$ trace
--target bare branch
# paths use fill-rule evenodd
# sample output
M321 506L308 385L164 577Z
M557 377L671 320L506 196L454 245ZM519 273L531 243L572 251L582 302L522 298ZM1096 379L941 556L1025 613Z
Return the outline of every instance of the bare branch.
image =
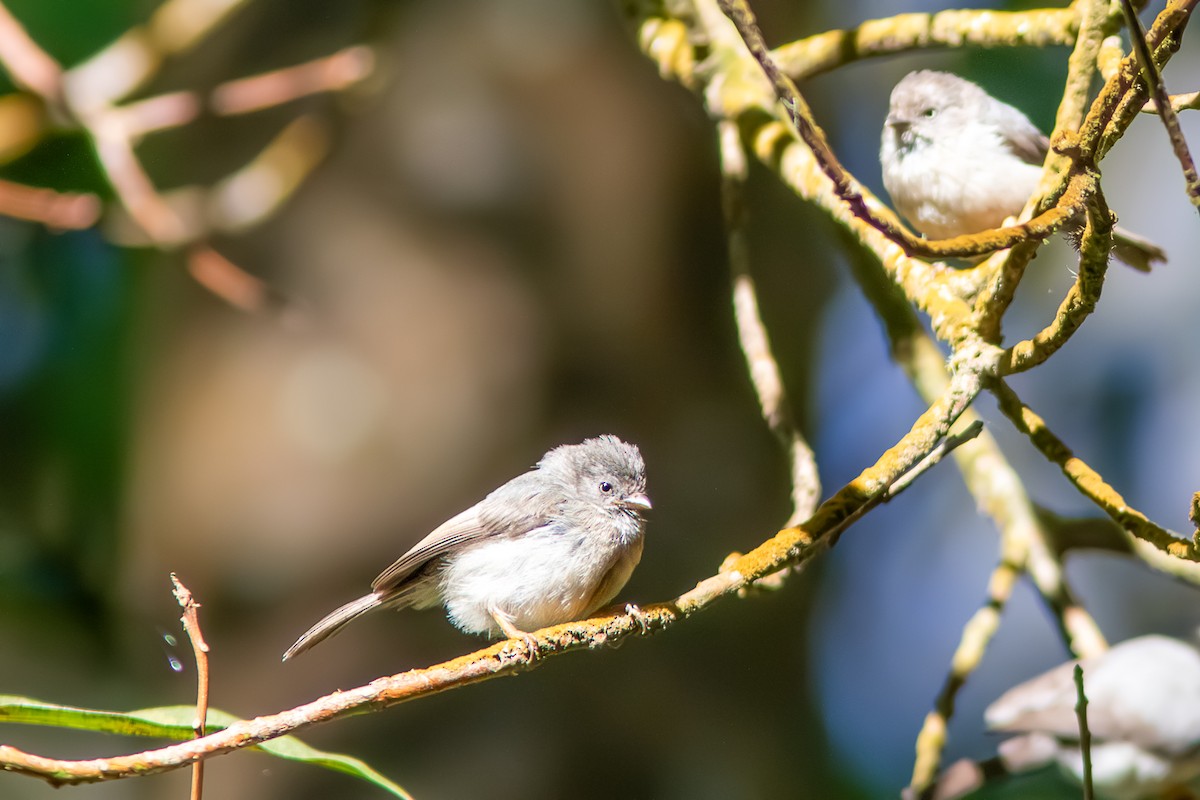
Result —
M1075 707L1079 728L1079 742L1082 758L1083 800L1093 800L1094 796L1091 751L1091 736L1087 718L1087 710L1088 702L1085 692L1083 667L1077 662L1074 667L1074 679L1077 695L1077 702Z
M1121 6L1124 12L1134 52L1141 67L1144 79L1154 96L1154 106L1160 116L1184 175L1188 197L1200 209L1200 180L1177 116L1161 75L1152 58L1146 40L1146 32L1130 0L1121 0Z
M202 634L197 613L201 605L195 601L190 591L178 579L174 572L170 577L173 585L173 594L183 610L181 621L192 645L197 668L197 709L193 727L197 740L205 735L209 693L208 646ZM191 788L191 800L201 800L203 785L203 760L197 760L193 765L193 778Z
M89 228L98 220L101 208L99 198L92 194L59 193L49 189L33 187L0 179L0 214L12 217L41 223L52 229L64 230Z
M733 283L733 306L739 341L764 419L772 433L781 441L789 460L792 490L792 512L784 526L792 526L812 515L820 498L820 480L814 453L796 426L777 363L772 351L766 328L760 316L755 286L749 270L744 183L746 175L746 155L735 123L725 120L718 124L721 157L723 205Z

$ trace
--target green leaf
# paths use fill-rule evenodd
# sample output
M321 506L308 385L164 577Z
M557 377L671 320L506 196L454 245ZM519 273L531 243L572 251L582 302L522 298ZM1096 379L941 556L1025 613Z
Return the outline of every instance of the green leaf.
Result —
M165 706L126 712L114 712L57 705L19 696L0 695L0 722L42 725L132 736L143 736L182 740L193 738L192 724L195 714L195 706ZM405 800L413 800L405 790L357 758L315 749L294 736L283 736L251 748L285 759L313 764L354 776L372 783ZM205 732L210 733L226 728L240 718L221 710L209 708Z

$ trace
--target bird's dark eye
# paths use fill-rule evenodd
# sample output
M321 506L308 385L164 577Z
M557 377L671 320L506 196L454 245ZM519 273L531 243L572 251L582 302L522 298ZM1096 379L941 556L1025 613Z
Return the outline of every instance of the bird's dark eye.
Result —
M924 117L929 118L935 117L937 113L937 109L932 107L924 109L922 113Z
M602 481L599 485L601 492L607 494L611 492L613 488L611 483L607 481Z

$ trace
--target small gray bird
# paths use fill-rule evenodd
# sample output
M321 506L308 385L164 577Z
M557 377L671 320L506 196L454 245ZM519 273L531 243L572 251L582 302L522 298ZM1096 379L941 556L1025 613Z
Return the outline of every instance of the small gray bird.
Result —
M893 89L882 138L880 154L883 182L896 208L918 231L933 239L950 238L1000 227L1006 218L1018 215L1038 184L1050 141L1021 111L994 98L976 84L947 72L923 70L909 73ZM1114 230L1114 256L1138 270L1149 271L1151 262L1167 260L1164 252L1153 243L1118 228Z
M529 639L528 631L584 617L608 603L627 582L643 551L643 512L650 510L643 459L637 447L608 434L574 445L564 445L548 451L533 469L502 485L477 504L437 527L373 581L372 592L331 612L297 640L282 658L286 661L338 632L344 625L377 608L426 608L443 604L453 625L469 633Z
M1097 657L1083 660L1084 688L1089 701L1087 714L1092 743L1093 779L1098 796L1123 800L1158 797L1169 787L1187 785L1200 776L1200 651L1190 644L1166 636L1148 635L1124 641ZM1018 772L1055 761L1078 781L1082 774L1073 662L1068 662L1009 690L985 710L985 720L992 730L1023 734L1000 744L1000 755L1009 771Z

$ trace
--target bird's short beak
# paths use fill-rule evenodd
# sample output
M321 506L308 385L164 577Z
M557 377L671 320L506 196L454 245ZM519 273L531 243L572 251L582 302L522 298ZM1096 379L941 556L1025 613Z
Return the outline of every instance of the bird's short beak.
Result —
M644 493L638 493L630 494L621 501L621 505L625 507L641 511L647 511L651 509L652 505L648 496Z
M885 120L885 125L894 130L901 135L907 131L911 126L911 121L890 113Z

